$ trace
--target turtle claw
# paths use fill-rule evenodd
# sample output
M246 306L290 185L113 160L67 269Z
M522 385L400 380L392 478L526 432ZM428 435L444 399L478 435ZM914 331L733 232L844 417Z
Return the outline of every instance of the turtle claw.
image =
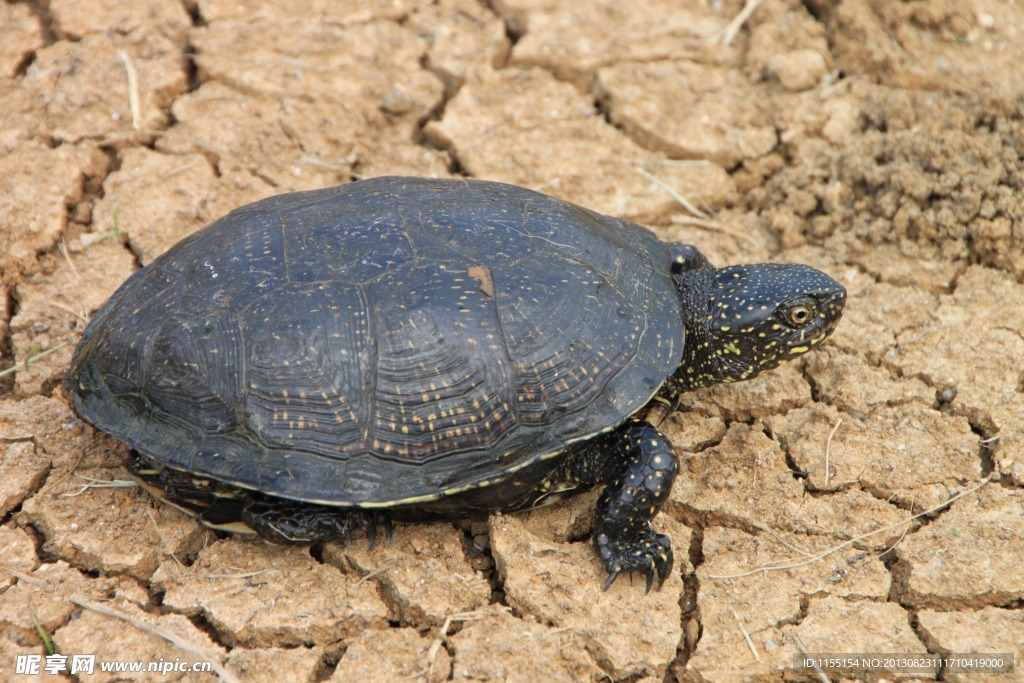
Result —
M346 512L344 520L344 535L347 550L351 547L352 529L363 529L366 533L368 544L367 550L371 550L375 547L378 536L378 528L383 528L385 535L385 545L389 545L392 537L392 526L390 515L385 511L371 511L357 508Z
M600 556L605 560L606 569L609 573L602 590L607 590L623 572L640 571L646 579L646 595L655 585L659 591L673 568L674 558L670 541L666 535L649 532L632 541L612 540L605 534L600 534L594 539Z
M376 536L376 523L371 515L367 523L366 530L368 541L368 550L372 550L375 544Z
M368 541L368 550L372 550L376 543L378 526L384 530L385 539L384 542L385 546L389 546L391 541L393 528L390 516L386 511L374 511L372 512L364 512L359 524L366 530Z
M653 567L648 570L644 572L646 580L645 595L650 593L653 584L654 578L656 572ZM658 589L660 590L663 583L664 579L660 577L660 572L659 575Z

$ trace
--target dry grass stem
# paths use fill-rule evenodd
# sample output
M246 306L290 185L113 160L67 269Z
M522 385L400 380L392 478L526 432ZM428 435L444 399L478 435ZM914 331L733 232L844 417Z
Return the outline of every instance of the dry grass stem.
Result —
M137 144L143 144L146 137L160 137L166 134L166 131L154 129L142 129L138 130L124 131L112 133L96 141L98 146L115 146L121 143L126 142Z
M118 55L124 65L127 77L128 85L128 93L129 107L132 119L132 126L135 131L139 131L141 127L140 120L140 103L138 91L138 78L137 73L131 60L124 50L119 50Z
M906 525L903 530L899 539L888 548L877 556L877 560L882 558L898 546L904 539L909 531L910 527L910 522L915 518L911 516L907 521Z
M797 560L793 559L782 560L744 572L725 575L710 575L709 578L716 579L734 579L772 571L778 571L797 568L814 563L844 548L852 545L866 538L907 525L914 520L936 512L977 491L990 482L992 475L981 480L976 486L962 492L948 500L907 519L861 535L822 551L806 559Z
M647 179L656 184L663 189L674 199L690 212L697 218L706 220L710 218L710 215L695 207L694 205L659 178L655 176L643 168L637 167L636 171Z
M1 564L0 565L0 571L4 572L22 581L35 585L44 587L49 585L45 580L36 578L22 572Z
M378 567L359 579L353 586L358 586L366 581L384 573L395 566L395 561L389 561Z
M815 552L801 547L785 538L773 530L767 527L759 526L760 530L768 534L773 538L781 545L799 555L806 557L810 557L816 554Z
M824 490L828 490L830 477L830 450L832 441L839 427L842 423L842 418L839 418L831 431L826 443L825 460Z
M30 362L43 358L67 346L68 342L64 342L48 349L37 352L30 351L24 360L19 362L12 366L0 372L0 377L15 373L23 366L26 371L30 368Z
M428 651L426 664L423 670L410 677L426 677L432 668L438 652L444 641L447 637L452 622L462 622L479 620L485 618L492 612L486 610L475 611L455 614L446 616L445 620L442 626L437 639L432 644Z
M76 267L72 261L68 252L66 242L63 236L57 246L59 251L71 270L76 280L80 280L80 275Z
M279 573L274 570L267 569L258 571L242 573L222 573L218 574L210 573L206 573L199 575L203 578L210 579L245 579L250 578L264 574L273 573Z
M241 683L241 679L224 667L218 656L208 653L201 647L167 630L152 626L146 622L109 607L77 597L72 597L71 601L83 608L96 612L100 614L122 620L134 626L145 633L156 636L201 659L210 662L214 671L224 683Z
M738 627L744 638L756 661L760 662L761 659L759 654L741 620L739 616L734 608L730 608L733 615L737 623Z
M683 216L683 217L673 217L670 222L675 225L679 225L693 227L711 232L720 232L730 236L737 240L745 243L750 246L756 246L756 241L750 236L734 228L732 228L718 221Z
M830 683L830 680L824 673L817 664L813 665L818 680L824 683ZM806 647L798 635L794 635L794 641L801 653L806 656L808 653Z
M49 305L64 311L88 323L89 321L88 317L84 314L71 308L72 307L53 301L47 301L48 305Z
M76 490L72 492L65 492L60 494L61 497L77 497L89 489L98 488L132 488L140 486L137 482L128 480L102 480L75 473L74 476L87 482L82 485Z
M729 46L741 28L749 19L752 14L763 0L747 0L746 4L739 14L730 22L722 32L720 38L720 44L724 46Z

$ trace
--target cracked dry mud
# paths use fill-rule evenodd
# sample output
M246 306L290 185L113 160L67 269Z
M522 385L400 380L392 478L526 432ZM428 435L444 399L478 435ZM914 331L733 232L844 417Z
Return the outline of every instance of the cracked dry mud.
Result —
M96 653L102 659L196 659L174 643L71 601L96 602L190 642L243 681L547 680L628 681L807 680L786 667L797 651L1016 652L1017 672L985 680L1024 680L1024 84L1024 6L1006 1L764 0L727 46L718 39L743 3L518 0L372 0L350 3L299 0L288 7L230 0L0 2L0 368L18 368L0 378L0 679L10 680L15 655L43 652L34 617L63 654ZM679 561L663 590L644 596L641 582L625 579L601 593L602 569L588 542L594 494L549 509L463 524L400 527L389 548L285 548L213 533L133 488L83 488L88 479L123 480L124 446L78 421L55 391L86 321L120 282L180 238L243 203L284 191L316 188L380 174L465 175L516 183L649 225L664 239L695 242L719 264L768 260L810 263L835 275L850 291L847 315L831 341L819 351L754 381L695 392L664 423L683 470L657 527L672 537ZM697 220L638 169L658 177L722 226ZM176 674L160 680L213 680L213 674ZM137 85L132 110L127 63ZM983 680L940 671L943 680Z

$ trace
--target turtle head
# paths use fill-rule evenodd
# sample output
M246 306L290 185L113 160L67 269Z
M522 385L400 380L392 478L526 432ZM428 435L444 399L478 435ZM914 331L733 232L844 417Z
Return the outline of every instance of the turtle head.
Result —
M686 337L683 363L671 380L669 390L678 393L714 384L746 380L803 354L823 342L834 330L842 314L846 299L846 289L827 274L805 265L758 264L703 269L678 280L684 299Z

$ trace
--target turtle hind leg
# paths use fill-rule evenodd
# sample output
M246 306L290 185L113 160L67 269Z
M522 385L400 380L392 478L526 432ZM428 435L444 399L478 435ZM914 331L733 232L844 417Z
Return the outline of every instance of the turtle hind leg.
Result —
M229 533L258 534L267 540L278 543L306 544L343 539L350 545L353 529L366 530L370 548L374 546L378 527L385 531L386 543L390 542L392 531L390 514L385 510L375 511L352 507L334 507L291 501L233 487L191 474L160 466L134 452L126 464L133 479L144 489L158 499L197 519L208 528Z
M583 447L569 459L562 474L570 481L585 483L605 483L606 487L598 501L593 537L596 550L604 562L608 575L604 588L610 587L621 573L640 571L645 577L648 592L656 581L659 589L673 567L673 554L669 538L652 530L650 523L667 499L678 470L678 461L669 440L647 421L631 420L617 430Z
M369 510L351 507L335 507L304 503L260 495L252 495L242 511L242 520L254 531L265 539L275 543L296 544L310 544L344 539L347 546L351 545L352 531L356 529L365 529L371 550L375 543L378 527L385 530L385 545L390 543L392 532L390 514L384 510Z
M242 512L246 503L246 493L240 489L219 486L216 482L186 473L157 465L133 451L126 464L131 478L158 501L165 503L196 519L205 526L217 531L250 535L256 533L242 522Z

